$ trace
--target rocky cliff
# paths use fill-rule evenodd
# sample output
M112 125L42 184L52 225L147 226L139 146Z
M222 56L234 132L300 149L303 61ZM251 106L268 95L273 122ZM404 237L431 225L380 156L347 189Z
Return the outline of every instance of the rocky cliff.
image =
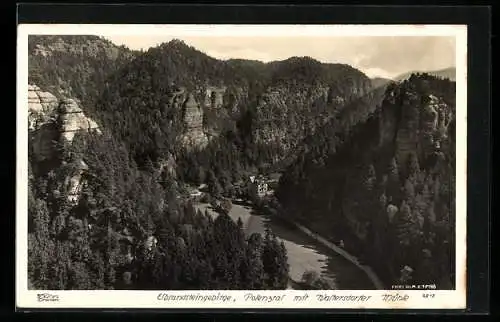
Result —
M407 166L409 155L415 153L418 157L420 162L424 162L432 155L440 151L443 145L448 145L449 124L454 118L454 108L444 101L442 97L440 98L432 94L420 95L414 91L410 90L402 92L397 89L387 91L387 98L381 110L379 121L379 146L391 143L395 144L396 157L403 170Z
M302 140L307 136L314 135L315 131L326 124L334 117L350 106L354 102L367 95L372 89L371 84L368 79L361 79L349 86L341 87L335 83L321 83L313 85L301 84L297 86L283 85L270 87L261 95L257 105L256 119L258 124L253 131L253 136L256 144L271 145L278 147L282 154L273 161L277 161L302 144Z
M187 99L184 104L183 109L183 119L185 126L185 130L183 134L181 139L184 145L192 147L203 148L208 142L208 138L204 131L203 126L203 110L197 102L193 94L189 93Z
M347 65L335 64L325 64L310 58L297 58L267 64L248 61L223 61L210 57L177 39L146 51L122 69L110 79L95 107L95 113L100 121L119 138L126 142L139 163L148 158L155 160L162 159L158 146L163 145L171 152L187 147L203 148L213 138L229 136L238 137L251 149L255 146L268 147L269 153L255 153L269 155L267 162L276 161L288 153L304 137L306 129L309 133L323 124L343 106L371 90L371 80L359 71ZM242 120L250 112L252 118L245 133L240 132ZM194 106L184 106L190 93L195 101L188 103ZM141 129L141 134L131 132Z
M280 86L271 88L261 95L257 105L256 118L258 125L253 131L253 135L256 143L265 145L272 144L279 146L284 153L292 148L303 139L307 131L313 132L316 126L320 125L327 121L330 115L345 102L343 100L337 104L327 106L329 88L321 86L291 92L286 86Z
M98 124L93 120L85 115L81 108L78 105L75 100L71 99L65 99L60 102L59 107L58 114L59 112L60 127L62 136L66 141L71 142L76 132L81 131L85 131L90 132L94 131L99 134L101 133Z
M42 91L38 86L34 85L28 85L28 100L29 126L29 130L34 130L39 127L43 124L55 120L56 112L57 108L59 104L59 100L52 94L48 92Z
M36 85L28 85L28 116L29 130L33 137L32 145L35 153L35 158L39 160L43 160L52 158L54 145L54 141L59 141L63 139L70 143L73 138L75 133L81 130L86 131L92 131L101 132L96 122L86 116L74 99L66 99L58 100L53 94L43 91Z
M226 92L227 87L223 86L224 87L218 87L208 86L205 90L204 106L206 107L215 108L221 108L224 104L224 96Z
M63 159L61 147L71 145L75 134L80 131L92 132L98 134L102 133L96 122L86 116L81 109L73 99L66 99L58 100L53 94L43 91L36 85L29 84L28 89L28 115L31 157L35 164L45 164L44 170L38 171L45 172L50 171L53 167L57 166L59 160ZM82 174L87 168L86 164L81 160L77 160L72 170L64 180L65 191L68 191L68 197L71 202L76 202L82 185Z

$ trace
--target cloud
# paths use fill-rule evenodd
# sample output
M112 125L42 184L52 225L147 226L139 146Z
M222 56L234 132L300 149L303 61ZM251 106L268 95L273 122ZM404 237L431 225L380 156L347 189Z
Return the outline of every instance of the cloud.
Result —
M358 67L362 68L381 68L393 75L401 74L408 71L419 70L434 70L449 67L455 65L455 45L453 40L445 37L384 37L380 39L372 39L361 49L365 53L358 63Z
M348 64L364 72L371 77L394 77L409 71L422 71L435 70L455 66L455 44L454 37L423 36L401 36L393 37L389 36L309 37L291 35L286 37L254 37L250 36L234 37L209 36L197 37L192 36L178 37L171 35L163 36L113 36L105 37L117 44L126 46L132 49L141 49L146 50L150 47L178 38L211 56L219 59L238 58L268 61L285 59L294 56L309 56L323 62Z
M377 78L377 77L390 79L394 77L395 75L390 73L383 69L379 68L364 68L363 71L365 75L371 78Z

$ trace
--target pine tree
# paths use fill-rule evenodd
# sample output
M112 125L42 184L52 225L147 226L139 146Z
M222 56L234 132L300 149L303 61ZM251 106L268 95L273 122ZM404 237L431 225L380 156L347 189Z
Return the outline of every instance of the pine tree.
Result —
M266 287L273 289L284 289L287 287L288 279L288 269L289 271L285 246L277 240L276 236L272 234L269 230L267 230L265 236L262 252L262 258L264 271L266 275L265 280Z
M413 182L411 183L416 184L418 179L420 175L420 167L417 155L415 153L411 153L408 160L408 178Z
M366 173L364 177L363 184L365 189L370 192L374 190L376 181L376 176L375 169L373 165L374 164L369 164L366 170Z
M396 202L399 198L400 180L399 167L395 157L393 157L389 165L388 172L388 178L387 189L388 197L389 197Z
M241 262L240 268L241 284L242 288L247 289L262 289L264 286L264 268L262 260L262 253L263 243L262 236L257 233L253 233L248 239L246 246L245 256Z
M59 241L55 243L55 250L53 258L52 256L49 266L52 268L49 270L48 289L57 290L68 290L69 267L71 264L69 243Z
M237 224L239 231L243 232L243 223L241 217L238 217Z
M410 207L406 201L403 201L400 207L399 211L397 215L397 236L399 241L401 245L405 246L409 246L418 234L419 232L418 228L418 224L415 220Z
M413 206L415 203L415 188L413 183L411 180L407 179L405 182L403 192L404 190L404 197L408 204L408 205Z
M429 210L428 209L434 205L431 202L430 192L427 185L425 184L424 184L421 192L416 195L415 199L415 203L414 210L419 222L420 226L422 227L424 222L424 218L429 214Z
M369 164L365 170L362 179L362 184L359 198L359 202L365 204L360 208L361 213L361 217L364 221L371 222L376 215L376 202L376 176L375 169L373 164Z

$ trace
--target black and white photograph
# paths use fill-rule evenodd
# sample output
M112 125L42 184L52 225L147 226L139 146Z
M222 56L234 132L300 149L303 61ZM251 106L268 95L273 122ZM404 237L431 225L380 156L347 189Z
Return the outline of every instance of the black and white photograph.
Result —
M367 25L364 32L301 32L300 26L281 26L280 32L235 28L220 34L224 27L205 26L165 28L165 32L138 32L139 26L128 28L92 26L87 33L83 27L54 29L32 28L26 36L26 78L21 80L25 99L18 109L24 109L25 152L26 206L23 225L25 240L25 285L28 291L175 291L334 291L456 291L465 285L465 210L464 179L456 177L464 163L466 103L456 82L465 86L465 58L456 34L443 32L382 32Z

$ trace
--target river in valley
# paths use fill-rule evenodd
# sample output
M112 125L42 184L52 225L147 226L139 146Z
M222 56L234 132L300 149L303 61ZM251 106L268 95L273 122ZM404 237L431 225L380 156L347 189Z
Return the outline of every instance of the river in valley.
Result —
M278 218L257 214L250 204L240 203L233 203L229 215L235 221L241 218L246 235L248 236L254 233L259 233L264 234L266 227L269 227L272 231L285 245L287 252L290 271L290 278L294 281L301 281L304 271L315 271L331 278L335 281L338 289L343 290L365 290L376 289L375 285L361 269L334 251L321 244L292 225ZM213 216L217 216L217 213L213 210L209 204L200 203L195 206L203 212L206 210Z

